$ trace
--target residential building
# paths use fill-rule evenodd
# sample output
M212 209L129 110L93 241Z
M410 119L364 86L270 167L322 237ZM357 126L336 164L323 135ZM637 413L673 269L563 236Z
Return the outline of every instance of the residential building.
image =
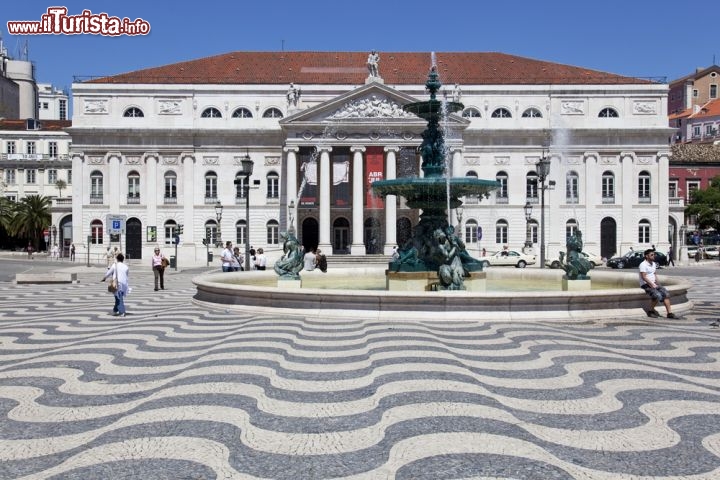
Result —
M58 89L49 84L38 83L38 111L40 120L69 120L69 97L68 92Z
M402 110L402 105L427 99L424 85L430 66L431 53L382 53L378 76L369 75L366 54L355 52L235 52L73 84L72 166L73 170L73 239L90 239L90 251L101 253L109 242L107 215L126 215L125 249L133 259L147 257L156 243L171 244L180 225L184 226L179 252L185 265L206 263L206 249L221 239L244 245L248 230L251 245L264 247L271 259L282 255L280 233L293 225L306 248L320 247L328 255L385 255L408 238L418 215L400 198L378 199L371 194L371 181L420 174L417 151L426 122ZM536 164L545 155L551 162L545 213L546 251L548 258L565 249L566 236L582 229L586 250L606 256L652 245L666 250L679 223L668 209L668 139L673 131L667 125L667 84L498 53L436 53L444 95L464 104L464 110L445 119L448 168L452 175L496 179L502 186L487 198L466 198L463 213L453 215L471 253L499 250L505 243L519 249L526 241L525 203L533 205L529 231L534 248L539 250L541 203ZM245 156L255 161L247 197L240 166ZM220 220L215 214L218 202L224 206ZM250 223L246 222L246 201L250 201Z
M693 73L672 81L669 84L668 107L669 114L677 114L697 106L701 106L712 100L720 98L720 93L718 89L720 85L720 66L715 65L705 68L699 68Z

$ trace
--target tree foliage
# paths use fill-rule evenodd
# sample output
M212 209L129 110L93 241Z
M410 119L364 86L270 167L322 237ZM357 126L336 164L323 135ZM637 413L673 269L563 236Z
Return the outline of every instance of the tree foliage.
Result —
M708 188L701 190L699 189L694 191L689 202L685 209L685 216L693 215L697 216L699 229L713 228L720 231L720 176L713 178Z
M49 226L51 222L51 202L48 197L37 195L28 195L13 205L11 216L7 222L8 231L11 235L26 238L30 241L37 250L39 247L39 242L43 229Z

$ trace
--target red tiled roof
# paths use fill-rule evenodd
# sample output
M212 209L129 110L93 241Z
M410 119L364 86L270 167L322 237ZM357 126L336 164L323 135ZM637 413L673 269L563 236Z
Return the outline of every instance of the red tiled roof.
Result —
M716 99L708 102L702 106L698 112L691 115L690 118L694 118L713 117L720 116L720 99Z
M689 117L692 113L692 108L687 108L689 109L682 110L682 111L671 114L668 116L669 120L673 120L675 119Z
M368 52L300 52L235 52L89 80L85 83L168 84L287 84L291 82L299 84L363 84L368 75L366 65ZM436 57L441 80L445 83L501 85L524 84L531 85L554 84L650 84L649 80L627 77L599 71L494 52L437 52ZM429 52L380 52L379 73L386 84L424 84L430 67L431 57Z
M61 131L72 126L72 120L35 120L40 124L40 128L37 130L44 131ZM27 130L26 125L26 119L0 119L0 130L11 130L16 131L23 130L21 131Z

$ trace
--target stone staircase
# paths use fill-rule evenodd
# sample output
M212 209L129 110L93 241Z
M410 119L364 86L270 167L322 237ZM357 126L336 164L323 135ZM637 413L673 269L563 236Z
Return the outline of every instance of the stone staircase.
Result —
M387 266L391 257L388 255L368 255L362 256L354 255L333 255L331 256L327 256L328 265L353 265L357 266L366 265L383 265Z

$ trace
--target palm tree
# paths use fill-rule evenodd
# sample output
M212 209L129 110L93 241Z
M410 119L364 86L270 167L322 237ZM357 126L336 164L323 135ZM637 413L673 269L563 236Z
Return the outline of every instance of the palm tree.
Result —
M43 229L50 225L51 221L51 214L50 210L51 202L48 197L37 195L29 195L15 204L14 214L10 222L9 230L12 235L27 238L32 243L37 251L39 247L39 240L42 234Z
M67 187L67 183L64 180L60 179L56 181L56 187L59 191L59 197L63 196L62 195L62 190L66 188Z

